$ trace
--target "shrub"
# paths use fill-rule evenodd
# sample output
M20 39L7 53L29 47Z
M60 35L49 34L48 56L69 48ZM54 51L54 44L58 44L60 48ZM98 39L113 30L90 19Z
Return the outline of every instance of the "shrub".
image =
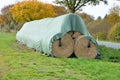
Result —
M106 40L106 34L102 32L97 32L99 33L93 34L93 37L97 39L97 38L101 40Z

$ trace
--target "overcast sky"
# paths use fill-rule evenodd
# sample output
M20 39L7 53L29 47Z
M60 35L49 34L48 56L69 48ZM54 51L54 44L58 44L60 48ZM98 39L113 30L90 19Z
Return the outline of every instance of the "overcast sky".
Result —
M81 12L85 12L89 14L94 16L96 18L99 16L103 17L102 18L107 14L109 13L109 10L112 6L113 8L114 3L115 4L120 6L120 1L112 0L108 0L108 5L104 5L102 2L100 5L94 6L89 6L83 7L83 11ZM2 8L7 5L17 3L15 2L21 1L23 0L0 0L0 11L1 9ZM55 0L53 0L38 0L41 1L48 3L53 3L51 2Z

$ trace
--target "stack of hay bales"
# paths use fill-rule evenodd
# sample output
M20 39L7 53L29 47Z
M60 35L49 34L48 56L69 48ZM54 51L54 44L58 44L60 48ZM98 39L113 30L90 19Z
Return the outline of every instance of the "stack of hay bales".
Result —
M94 58L99 54L100 54L97 42L95 40L89 33L83 21L80 16L79 16L75 14L68 14L54 18L46 18L41 20L37 20L25 23L19 32L17 33L16 38L19 42L26 45L31 48L33 48L37 51L51 56L60 57L70 57L73 53L78 57L90 58Z

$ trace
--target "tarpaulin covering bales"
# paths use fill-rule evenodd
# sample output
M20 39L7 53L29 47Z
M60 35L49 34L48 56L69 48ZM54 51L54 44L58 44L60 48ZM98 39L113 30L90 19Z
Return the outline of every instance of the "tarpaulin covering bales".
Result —
M95 39L92 38L92 36L89 33L84 23L84 22L81 17L75 14L66 14L66 15L63 15L55 18L45 18L45 19L41 19L41 20L35 20L35 21L28 22L24 24L23 27L20 29L20 31L17 32L16 38L20 43L25 44L29 47L35 49L37 51L48 55L51 55L51 56L56 56L56 57L69 57L72 53L79 54L79 55L77 55L77 57L86 57L86 54L87 56L92 55L93 53L90 54L90 53L88 53L88 55L87 55L87 52L88 52L93 50L91 50L92 48L91 44L95 46L95 48L93 48L94 49L94 56L89 58L95 58L97 56L97 54L101 54L99 53L99 49L96 41L95 41ZM78 47L80 46L83 46L83 44L80 43L79 41L83 41L82 43L86 44L86 46L88 49L86 49L87 50L87 52L84 51L82 51L82 49L84 49L85 50L85 48L80 48L81 50L78 50L79 49ZM88 40L84 42L84 40L82 40L82 38L80 36L85 36L86 39ZM83 55L84 53L85 52L85 55ZM77 44L77 42L79 43ZM77 45L75 45L76 43ZM77 50L76 52L75 50ZM82 54L82 56L80 54Z

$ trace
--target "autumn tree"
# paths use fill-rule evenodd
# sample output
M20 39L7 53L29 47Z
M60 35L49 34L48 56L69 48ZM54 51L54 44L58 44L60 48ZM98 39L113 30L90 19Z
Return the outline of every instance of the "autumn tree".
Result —
M112 25L104 20L98 19L96 20L95 20L89 23L89 25L87 25L88 27L89 32L93 35L93 37L97 38L97 36L100 37L98 38L103 40L107 39L107 37L108 33L111 28Z
M106 21L113 25L119 22L120 22L120 16L119 15L115 13L112 13L108 15L107 16L105 19Z
M4 19L3 15L0 14L0 24L3 24L4 23Z
M9 32L11 27L12 27L13 19L11 14L9 10L10 10L10 8L14 5L10 5L6 6L3 8L1 10L4 20L4 25L8 26L6 27L8 32Z
M53 5L54 11L56 15L57 16L58 16L68 13L67 11L63 6L59 6Z
M28 1L24 1L16 3L13 7L10 8L10 11L12 15L14 20L18 23L19 22L25 22L35 20L44 18L49 17L54 17L55 15L54 9L53 9L52 5L43 3L36 0L26 0Z
M119 41L120 41L120 23L118 23L114 25L109 32L108 37L110 40Z
M107 0L55 0L54 3L62 5L68 8L69 12L74 13L78 10L82 8L81 7L88 5L95 5L93 6L98 5L99 5L100 2L102 2L106 4L107 4Z
M113 25L114 25L119 22L120 22L120 15L119 17L120 13L120 6L114 4L114 6L113 7L109 9L109 14L108 14L104 17L104 21L105 20Z
M86 24L87 25L94 20L94 17L86 13L76 13L81 16L79 17L83 17L82 18Z
M3 15L0 14L0 30L1 32L4 26L4 19Z
M110 14L115 13L119 15L120 15L120 6L119 5L115 5L115 3L113 7L109 9L109 12Z

